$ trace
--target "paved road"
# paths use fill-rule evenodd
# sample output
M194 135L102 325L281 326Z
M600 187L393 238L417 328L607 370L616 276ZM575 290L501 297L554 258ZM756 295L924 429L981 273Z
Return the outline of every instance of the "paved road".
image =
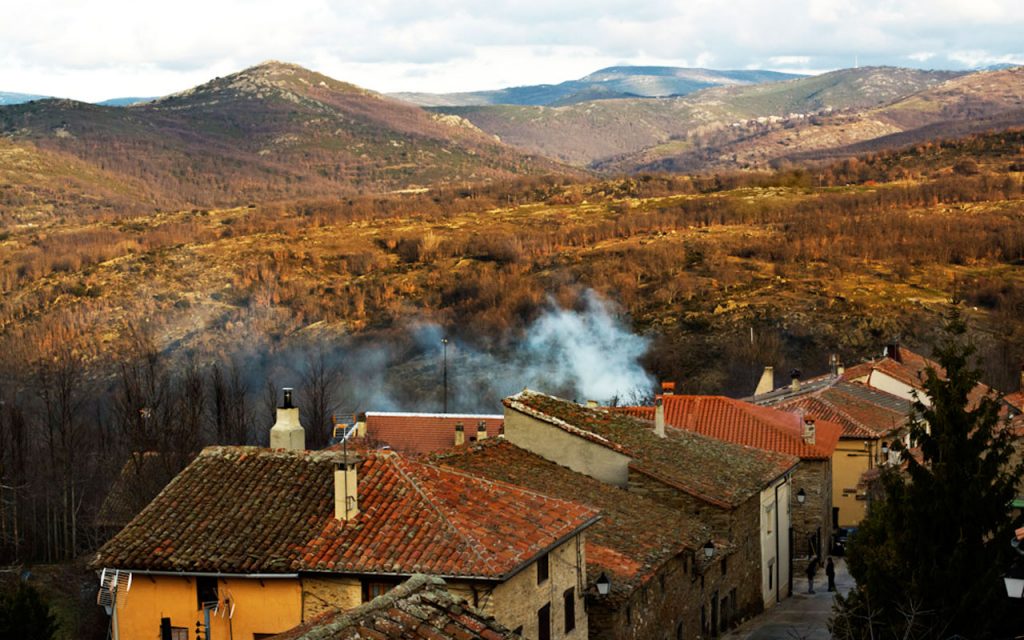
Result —
M827 582L823 571L819 570L815 586L816 594L806 594L807 582L804 576L794 580L794 594L763 614L754 618L722 637L725 640L827 640L831 637L828 631L827 622L831 614L834 593L827 592ZM834 558L836 569L837 590L845 595L854 585L854 580L849 576L844 559Z

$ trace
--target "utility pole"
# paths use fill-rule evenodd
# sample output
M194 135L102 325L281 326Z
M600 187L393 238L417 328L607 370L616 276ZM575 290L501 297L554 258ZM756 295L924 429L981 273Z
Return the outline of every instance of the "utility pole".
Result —
M442 337L443 353L443 413L448 414L448 382L447 359L447 347L449 341L447 337Z

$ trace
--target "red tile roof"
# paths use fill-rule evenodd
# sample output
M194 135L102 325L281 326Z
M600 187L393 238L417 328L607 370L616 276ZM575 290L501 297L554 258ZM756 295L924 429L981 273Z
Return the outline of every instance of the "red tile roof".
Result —
M878 359L846 370L842 376L844 380L862 382L871 387L877 386L872 379L877 371L913 388L923 392L928 368L933 369L940 378L945 379L945 370L936 362L902 346L898 346L898 359L886 356ZM986 395L993 392L992 388L982 383L978 383L969 395L969 399L974 406Z
M711 537L710 530L703 524L652 498L633 494L552 462L503 440L498 440L460 448L436 454L430 459L436 463L523 487L530 490L584 504L600 511L602 518L586 532L586 553L588 578L593 581L603 572L612 578L613 597L627 594L653 576L658 568L684 550L696 550Z
M780 409L787 410L801 409L809 416L839 424L843 427L842 437L853 439L875 439L883 437L900 428L907 422L911 406L908 400L857 383L837 381L834 385L805 396L798 396L782 401L774 406Z
M520 637L487 615L471 607L463 600L455 597L446 590L444 581L440 578L418 574L386 593L365 604L345 612L333 610L285 633L274 636L272 640L353 640L365 638L383 638L409 640L464 640L475 639L490 640L519 639Z
M631 469L723 508L734 508L794 467L800 461L794 456L737 444L679 429L667 428L665 439L655 435L651 422L603 408L590 408L544 394L527 390L503 400L507 407L545 421L572 434L632 457Z
M803 420L796 414L751 404L740 400L719 396L662 395L666 424L717 439L812 460L829 459L834 452L842 431L842 426L826 420L816 420L814 445L806 442L802 438ZM654 407L623 409L635 415L653 416Z
M454 446L455 425L460 424L464 425L466 443L477 437L479 421L484 421L488 437L493 438L504 432L504 419L503 415L398 413L366 412L367 439L388 445L395 450L407 454L426 454Z
M444 576L504 579L558 542L592 524L597 512L576 504L543 496L520 488L410 460L390 451L367 452L358 467L359 514L349 522L334 519L333 471L344 455L335 451L301 452L244 447L211 447L204 450L147 508L98 552L91 566L141 570L238 573L290 573L307 571L406 574L422 572Z

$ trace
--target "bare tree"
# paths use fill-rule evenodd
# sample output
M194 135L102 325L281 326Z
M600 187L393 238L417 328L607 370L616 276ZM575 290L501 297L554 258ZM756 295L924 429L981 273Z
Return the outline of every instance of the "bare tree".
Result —
M340 369L331 362L321 346L314 351L309 351L306 356L303 368L300 373L301 387L298 391L300 414L306 433L306 444L309 449L318 449L324 447L328 440L332 425L332 414L337 409L340 378Z

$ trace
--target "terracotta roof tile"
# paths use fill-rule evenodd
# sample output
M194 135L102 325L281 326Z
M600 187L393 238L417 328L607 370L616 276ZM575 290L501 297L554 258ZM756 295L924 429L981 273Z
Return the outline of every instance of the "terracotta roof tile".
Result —
M667 428L665 439L653 434L653 423L603 408L590 408L544 394L527 390L503 400L507 407L530 415L569 432L630 456L633 460L629 468L720 506L728 508L737 506L797 464L799 459L794 456L732 443L681 429Z
M479 422L484 421L488 437L493 438L503 433L504 417L500 415L454 414L431 414L366 412L366 438L386 444L395 450L407 454L426 454L454 446L454 437L456 424L463 424L465 431L465 441L469 442L476 437Z
M801 409L811 416L840 424L843 428L843 437L854 439L873 439L883 437L904 425L908 419L912 404L908 400L856 383L838 381L835 385L806 396L800 396L783 401L774 406L786 410Z
M313 620L282 634L274 636L274 640L355 640L361 638L390 638L408 640L465 640L469 638L482 638L486 640L516 639L520 637L487 615L473 608L465 601L455 597L446 590L444 581L439 578L422 575L416 575L405 582L370 602L345 612L334 610L324 613Z
M587 576L594 581L603 571L612 577L614 595L627 593L653 575L656 569L683 550L695 550L710 538L710 531L701 523L651 498L627 493L623 490L554 463L505 441L492 441L436 454L430 459L438 464L510 483L541 493L584 504L600 511L602 518L586 532Z
M808 459L827 459L833 454L843 427L828 420L816 420L815 444L806 443L802 437L802 421L800 417L789 412L759 406L743 401L720 396L662 395L666 424L721 440ZM621 410L633 415L654 418L654 407L629 407Z
M100 549L91 565L141 570L241 573L287 573L307 571L354 573L430 573L439 575L499 579L515 571L540 552L592 522L597 513L579 505L529 492L520 488L409 460L391 451L367 452L358 467L359 515L347 522L334 519L334 467L345 457L338 451L300 452L243 447L209 447L168 485L138 517Z

